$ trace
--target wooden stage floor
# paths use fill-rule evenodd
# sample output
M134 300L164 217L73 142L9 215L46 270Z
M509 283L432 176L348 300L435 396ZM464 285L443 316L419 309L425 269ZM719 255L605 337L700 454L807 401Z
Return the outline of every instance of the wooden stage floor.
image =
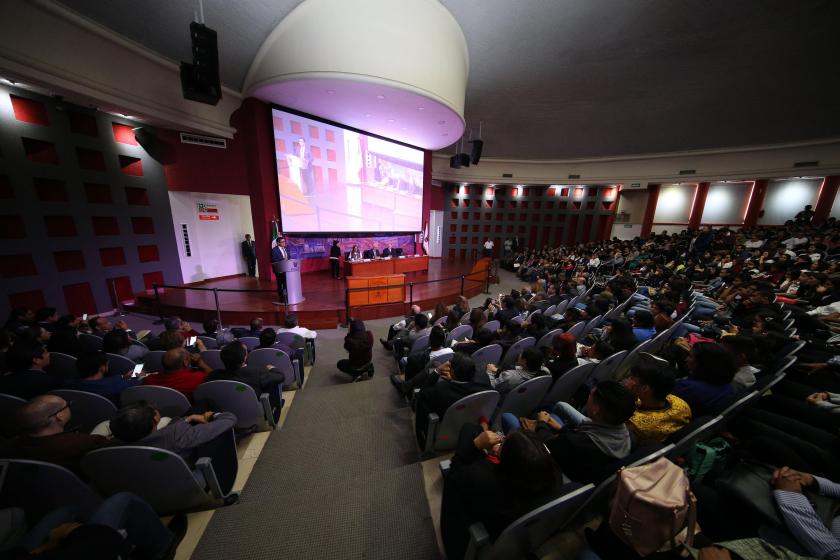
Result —
M303 274L301 278L305 301L288 307L274 304L276 300L276 283L244 276L201 282L174 289L159 289L161 313L166 316L175 315L194 322L216 317L216 308L213 288L217 288L222 320L225 325L245 325L254 317L262 317L267 325L281 324L287 312L296 313L301 325L313 329L333 328L346 321L345 292L345 280L334 280L326 270ZM456 302L461 292L461 275L468 275L474 266L473 262L429 258L429 271L406 273L406 283L457 277L451 280L415 285L413 289L413 301L425 309L432 309L439 300L449 305ZM371 319L403 315L408 311L410 293L407 285L404 304L370 305L350 309L351 316L362 319ZM159 314L153 291L146 291L136 295L135 310L151 314ZM464 280L464 295L470 298L485 291L486 281ZM221 289L246 290L264 290L247 292L226 292ZM210 290L198 290L189 288L205 288Z

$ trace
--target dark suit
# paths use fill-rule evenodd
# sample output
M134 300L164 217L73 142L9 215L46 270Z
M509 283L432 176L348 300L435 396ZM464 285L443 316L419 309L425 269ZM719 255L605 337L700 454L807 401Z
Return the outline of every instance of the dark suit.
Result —
M333 244L330 249L330 256L329 258L331 267L331 271L334 278L338 279L340 276L339 264L341 255L341 250L338 244Z
M387 257L396 256L396 250L393 250L389 248L387 248L382 251L382 257L387 258Z
M288 300L285 273L276 273L278 295L279 301L285 304ZM283 249L278 245L271 249L271 262L273 263L288 260L289 256L288 249Z
M489 389L487 387L472 381L466 382L451 381L441 378L435 385L421 390L417 397L416 420L415 425L417 438L421 448L425 446L425 440L428 429L428 415L433 412L443 419L444 414L450 406L465 396Z
M241 247L242 255L245 260L248 267L248 276L256 276L256 261L255 242L252 240L246 240L241 242Z

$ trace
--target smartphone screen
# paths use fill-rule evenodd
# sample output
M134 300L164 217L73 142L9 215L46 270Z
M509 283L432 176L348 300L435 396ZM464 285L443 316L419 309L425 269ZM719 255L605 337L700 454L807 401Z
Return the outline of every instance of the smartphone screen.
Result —
M88 314L86 313L85 312L82 316L82 320L85 321L87 321L88 317Z
M197 338L196 336L193 336L188 339L188 346L194 346L196 342Z
M143 369L143 364L139 364L135 366L131 375L131 377L135 377L135 378L139 376Z

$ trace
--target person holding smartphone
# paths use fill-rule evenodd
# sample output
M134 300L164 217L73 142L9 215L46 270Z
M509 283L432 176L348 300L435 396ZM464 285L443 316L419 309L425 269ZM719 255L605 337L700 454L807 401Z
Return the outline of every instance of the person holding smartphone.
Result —
M142 365L137 366L141 369L137 373L131 372L125 376L115 375L108 375L109 365L104 352L91 352L82 355L78 358L76 364L78 375L78 379L71 380L66 383L66 388L94 393L109 399L116 405L120 405L119 395L125 389L142 383Z

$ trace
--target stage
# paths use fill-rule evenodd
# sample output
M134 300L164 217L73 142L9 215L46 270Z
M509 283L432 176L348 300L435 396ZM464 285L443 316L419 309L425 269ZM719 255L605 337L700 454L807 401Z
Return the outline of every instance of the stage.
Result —
M333 279L328 270L301 274L301 280L305 301L288 307L277 305L276 283L245 276L230 277L183 285L175 288L158 288L160 308L151 289L135 295L133 310L154 315L161 313L165 316L176 315L193 323L216 317L216 293L224 325L246 325L253 317L262 317L267 325L281 325L287 312L295 312L301 325L313 329L331 329L346 321L347 313L345 293L346 281ZM404 315L408 311L410 298L425 310L431 310L439 300L449 305L456 302L461 292L463 274L463 294L472 297L484 292L487 284L486 273L470 273L474 270L487 269L486 261L473 262L430 258L428 271L406 273L406 283L424 283L415 285L412 290L406 285L404 303L351 307L350 314L353 318L370 319Z

